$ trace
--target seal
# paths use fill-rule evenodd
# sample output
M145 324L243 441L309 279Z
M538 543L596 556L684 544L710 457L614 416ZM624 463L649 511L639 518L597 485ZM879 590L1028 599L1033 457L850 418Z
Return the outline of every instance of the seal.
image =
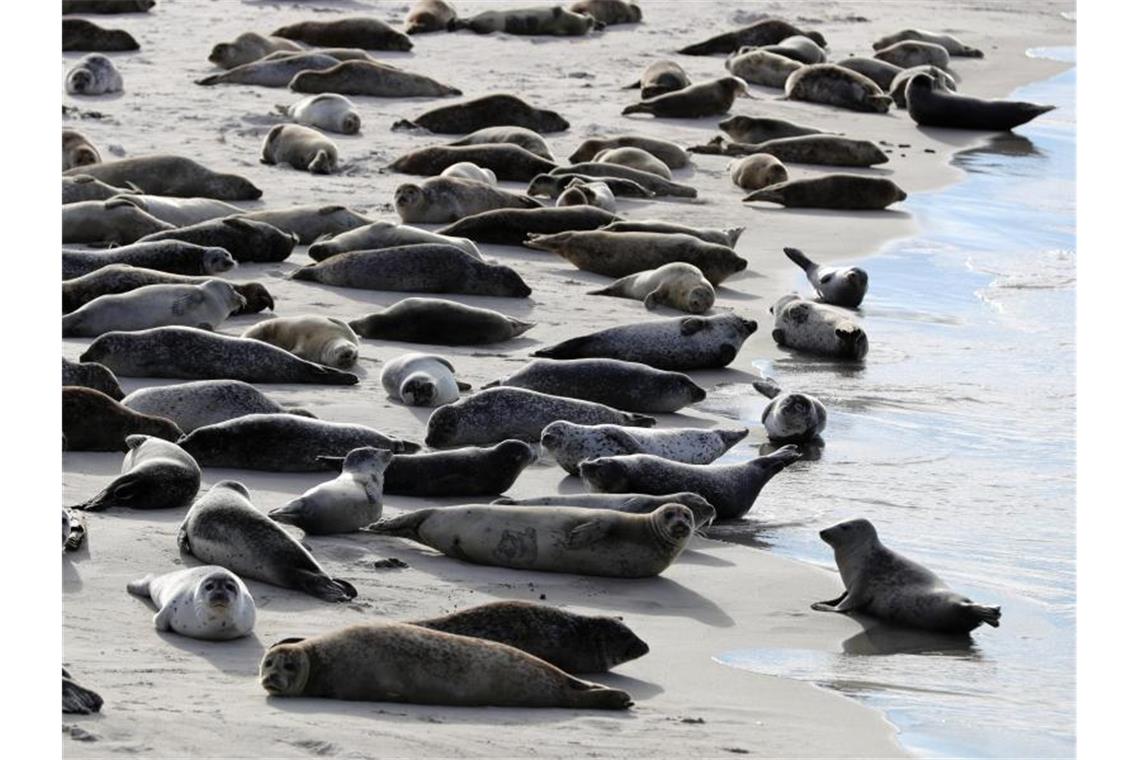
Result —
M233 42L216 44L209 55L208 60L221 68L230 69L259 60L267 55L278 51L301 52L303 48L291 40L278 37L268 37L252 32L247 32L238 36Z
M726 113L730 110L736 97L755 99L748 91L747 81L735 76L731 76L694 84L677 91L665 93L626 107L622 110L623 115L646 113L658 117L687 118L699 118Z
M280 124L273 127L266 136L262 144L260 161L266 164L286 164L296 169L306 170L315 174L330 174L337 168L338 152L334 143L317 130L295 124Z
M477 34L487 34L495 32L526 36L541 35L564 36L583 36L596 28L601 29L604 25L597 22L593 16L576 13L558 6L550 7L531 7L500 11L485 11L468 18L458 18L449 23L448 31L467 29Z
M605 457L639 454L651 454L668 460L693 464L710 464L747 436L748 430L711 430L700 428L676 428L657 430L634 429L611 425L584 426L564 421L555 421L542 430L541 444L570 475L579 476L579 465L585 461Z
M462 161L450 165L440 172L440 176L449 177L458 177L475 181L479 181L492 186L497 183L497 178L495 172L490 169L482 168L473 162L467 161Z
M892 204L906 199L907 194L890 179L850 174L835 173L804 179L791 180L754 191L743 199L744 202L766 201L794 208L817 208L855 210L881 210Z
M678 197L695 198L697 194L696 188L667 180L651 173L616 164L593 162L584 162L554 169L550 174L557 176L572 174L584 175L589 177L603 179L614 177L635 182L656 195L669 195Z
M169 631L192 638L213 641L230 640L250 635L253 631L256 615L254 600L242 580L225 568L217 565L205 565L158 575L150 574L127 585L128 592L151 600L158 608L153 618L155 629L161 632Z
M523 243L528 247L556 253L580 269L612 277L619 278L653 269L672 262L684 262L696 266L710 283L717 286L732 275L745 269L748 263L730 248L714 244L689 235L648 232L615 232L591 230L562 232L552 235L532 236Z
M805 64L767 49L753 49L726 59L725 68L733 75L749 83L767 87L784 89L786 81L791 74L803 68Z
M757 118L738 115L718 122L718 128L736 141L757 144L780 138L814 134L820 134L821 130L778 119L766 118Z
M122 91L123 85L121 74L110 59L100 54L90 54L81 59L77 64L68 71L65 80L65 87L68 94L93 96L108 94Z
M743 28L716 35L701 42L687 46L677 52L688 55L703 55L728 54L747 46L760 46L779 43L783 40L796 35L806 36L820 46L826 47L826 40L820 33L812 31L804 31L793 25L780 19L771 18L760 21Z
M410 539L462 561L515 569L622 578L647 578L661 574L683 551L695 528L692 512L682 504L669 504L643 515L604 510L553 506L536 508L479 505L421 509L367 526L367 532Z
M614 164L624 166L654 174L668 180L672 180L672 173L665 163L650 153L640 148L629 146L603 150L594 157L595 162Z
M411 226L384 221L378 221L332 236L323 236L309 247L308 254L314 261L322 261L337 254L350 251L379 249L426 243L449 245L459 248L477 260L483 261L484 259L476 244L466 238L446 236Z
M242 213L243 209L222 201L206 198L173 198L135 193L126 193L115 197L131 203L152 216L180 228L198 224L202 222Z
M104 14L145 13L155 6L155 0L63 0L62 5L63 14Z
M480 345L507 341L524 333L534 327L535 323L523 321L497 312L441 299L412 297L403 299L383 310L349 322L350 327L363 338L449 345Z
M892 101L872 80L852 70L833 64L815 64L806 66L790 74L785 83L785 95L787 99L811 102L862 112L887 113Z
M979 58L984 57L984 53L980 50L962 43L959 39L951 35L910 28L880 38L872 43L872 48L877 51L888 48L899 42L908 41L924 42L941 46L952 56Z
M720 135L712 139L708 145L716 147L716 152L726 155L753 157L758 154L766 154L782 162L853 167L867 167L885 163L890 159L871 141L819 134L775 139L758 144L725 141Z
M650 648L616 617L581 615L549 606L521 601L498 601L461 610L435 618L410 621L411 625L463 636L498 642L524 651L569 673L600 673L647 654Z
M378 64L382 63L374 58L366 51L360 48L338 47L320 47L309 49L303 52L326 55L335 58L338 62L353 61L369 61ZM270 61L292 57L296 53L289 51L277 51L267 55L263 60ZM397 68L384 63L394 69Z
M264 394L253 385L238 380L202 380L176 384L138 388L123 399L124 406L137 412L167 418L174 422L185 432L191 432L197 428L250 414L285 413L314 418L312 413L304 410L284 407Z
M713 244L720 245L731 248L735 246L745 228L741 227L727 228L697 228L665 221L650 219L638 219L636 220L623 220L612 222L599 229L604 231L615 232L655 232L669 234L687 234Z
M753 383L753 388L770 399L761 416L761 420L767 432L769 440L774 443L809 443L818 438L826 426L827 418L826 409L818 399L808 394L783 392L778 385L766 378Z
M76 167L64 173L70 175L85 174L112 185L126 187L132 186L143 193L179 197L203 197L224 200L255 200L261 197L262 191L246 179L237 175L216 173L195 161L181 156L158 154L107 161L94 165Z
M436 354L405 353L385 362L381 375L381 384L390 397L410 406L424 406L433 407L458 401L460 388L455 378L453 365L445 358Z
M447 145L454 146L480 145L493 144L515 144L533 154L550 161L555 161L548 145L543 137L533 130L521 127L507 126L481 128Z
M292 317L278 317L262 321L250 327L242 334L243 338L258 340L281 348L302 359L319 364L346 370L357 363L359 341L352 329L343 320L316 315L305 315Z
M583 141L569 158L570 163L578 163L596 161L599 154L608 150L623 148L636 148L651 155L670 169L680 169L689 164L689 157L684 148L673 142L631 134L623 134L608 138L591 138ZM672 175L663 175L668 180Z
M274 472L318 472L326 468L318 458L323 455L344 457L351 450L362 447L373 447L401 453L410 453L419 450L418 444L390 437L363 425L330 422L289 414L250 414L197 428L177 442L204 467L227 467Z
M573 186L588 185L604 185L607 196L618 197L652 198L655 194L637 182L616 177L594 177L584 174L568 174L540 174L531 180L526 192L532 196L547 196L551 198L558 198ZM607 209L612 213L617 210Z
M289 279L357 289L462 294L525 298L532 292L515 270L506 266L491 264L476 260L462 250L453 246L427 243L374 250L346 252L320 262L305 266L293 272Z
M876 50L874 57L905 69L911 67L930 64L946 70L949 66L950 58L948 51L942 45L919 41L912 41L906 40Z
M868 520L860 518L846 521L820 531L820 537L834 550L836 562L845 590L838 598L811 604L812 610L841 613L858 612L901 625L949 634L968 634L983 623L998 628L1001 615L1001 607L980 605L953 591L936 575L924 566L882 545L874 527Z
M260 211L246 212L242 214L242 218L267 223L286 233L295 235L299 244L307 245L324 235L336 235L372 223L372 220L342 205L313 205Z
M461 146L432 146L417 149L398 158L387 168L402 173L428 176L440 174L446 169L460 162L469 162L492 171L498 179L509 181L528 182L535 176L556 169L556 164L512 143Z
M594 206L564 207L523 209L496 209L467 216L439 230L440 235L465 237L483 243L495 243L503 245L523 246L526 239L532 235L553 234L566 231L595 229L622 219L612 213Z
M642 301L648 310L655 310L662 305L693 314L704 314L715 304L715 291L713 286L704 276L699 268L684 262L673 262L654 269L633 274L619 279L607 287L598 290L588 291L589 295L601 295L628 298Z
M865 332L847 311L805 300L794 293L780 298L769 310L775 317L772 338L778 345L809 353L845 360L862 360L868 352L868 340Z
M107 29L85 19L63 18L62 23L62 48L63 52L74 51L115 52L134 51L140 49L137 41L127 31L116 29Z
M605 26L630 23L639 23L642 19L642 11L636 2L626 2L622 0L577 0L569 6L569 10L579 14L589 15Z
M866 295L868 284L868 276L865 270L857 267L821 267L813 262L800 250L788 247L783 249L787 257L803 270L821 300L825 303L853 309L858 308Z
M336 58L322 53L310 52L288 53L281 58L261 59L195 80L196 85L211 86L219 84L240 84L279 88L288 86L300 72L316 69L327 69L337 65L340 61Z
M762 489L775 475L801 457L795 445L787 445L770 454L737 464L690 464L673 461L649 454L637 454L599 458L581 462L578 467L580 475L591 490L614 493L635 492L659 494L688 490L703 496L716 510L718 520L738 519L751 509Z
M391 450L372 447L360 447L350 451L340 460L341 472L339 476L308 489L303 495L268 513L270 519L300 528L310 535L327 535L354 532L380 519L382 511L382 495L385 489L385 475L394 455Z
M86 175L79 175L74 177L63 177L61 198L64 205L82 201L102 201L131 191L109 185ZM63 162L65 169L79 164L73 163L77 157L81 161L85 160L89 163L97 163L98 159L97 151L93 153L87 153L85 147L75 156L69 155L67 134L70 130L64 130ZM88 144L89 150L94 151L94 147ZM79 136L85 142L86 138ZM71 132L74 136L79 133Z
M165 240L180 240L202 246L222 248L228 251L237 262L275 263L288 259L298 240L292 233L288 234L267 223L239 217L213 219L149 235L138 242Z
M917 125L963 129L1005 131L1028 122L1043 114L1054 110L1055 106L1015 101L979 99L956 94L941 86L929 75L920 73L913 76L906 87L907 112Z
M126 508L146 510L183 508L189 506L197 495L201 484L201 470L193 458L172 441L146 434L132 434L125 437L127 452L121 468L121 474L97 494L86 501L70 508L83 511L103 511L110 508ZM149 414L133 408L134 413Z
M328 602L345 602L357 597L357 590L347 581L330 577L303 546L276 523L256 509L245 486L235 481L227 480L215 485L191 506L178 530L177 542L180 550L193 556L205 563L218 565L241 576L286 588L296 589Z
M222 248L206 247L174 240L137 243L103 251L76 250L64 250L61 257L63 280L71 280L112 265L127 265L176 274L191 275L215 275L232 269L236 264L229 252Z
M782 40L777 44L771 44L762 46L758 49L780 55L804 64L815 64L825 62L827 57L826 51L811 38L801 35L793 35Z
M590 205L598 207L613 213L617 210L614 195L607 183L602 181L588 182L576 176L570 180L565 189L558 197L555 202L555 207L560 207L580 205Z
M489 127L504 126L522 127L543 134L568 130L570 124L554 111L534 108L516 96L502 93L497 93L457 104L441 107L428 111L411 121L402 120L395 123L393 129L410 129L421 128L433 133L463 135Z
M765 153L757 153L737 158L729 164L728 169L732 182L739 187L750 191L787 181L788 177L787 169L778 157Z
M348 98L336 93L324 93L307 97L287 106L276 106L279 112L297 124L314 127L327 131L350 135L360 133L361 117L355 106Z
M552 395L591 401L625 411L654 414L675 412L684 407L705 400L705 390L682 373L658 370L642 364L606 358L588 358L559 361L536 358L522 369L491 382L486 387L516 387Z
M658 60L646 67L638 81L628 86L624 89L640 89L640 98L644 100L663 94L680 90L692 84L690 78L680 65L668 60Z
M332 92L347 95L360 95L390 98L423 97L446 97L463 95L461 90L428 77L371 60L348 60L322 70L307 70L297 73L288 84L290 89L297 92L314 93Z
M489 186L481 182L452 177L434 177L418 185L407 183L398 186L395 192L394 205L402 221L418 223L450 223L471 215L500 208L540 208L542 204L530 197Z
M598 403L560 397L519 388L495 387L480 391L457 402L437 408L428 419L425 443L435 448L468 444L493 444L511 438L527 442L539 442L543 430L551 421L564 420L585 424L614 424L649 428L657 423L655 419L646 415L624 412Z
M62 283L62 295L63 313L69 313L103 295L128 292L143 286L157 284L197 284L216 278L173 274L145 268L116 263L99 268L89 273ZM245 306L237 310L234 314L250 314L274 307L274 301L265 286L259 283L239 283L226 281L245 299Z
M134 412L100 391L85 387L64 386L62 390L62 419L65 450L74 451L125 451L129 448L125 441L129 435L142 434L174 441L181 437L181 430L170 420Z
M754 320L746 320L734 314L719 314L711 317L692 316L646 322L609 328L567 340L534 352L534 356L557 359L569 359L594 357L618 359L646 364L659 369L680 371L721 368L732 362L744 341L759 328Z
M874 58L859 56L854 56L836 61L836 65L852 70L874 81L883 92L891 92L893 80L904 69L893 64Z
M260 665L260 683L269 695L450 705L526 707L556 707L582 709L627 709L633 703L626 692L579 680L548 663L514 647L469 636L455 635L410 624L359 624L311 638L290 638L271 646Z
M232 379L255 383L306 383L340 385L354 385L359 381L356 375L303 360L282 349L257 340L228 336L189 327L172 326L155 328L134 332L108 332L97 338L80 357L81 361L98 361L118 374L136 377L157 377L187 379Z
M105 243L128 244L154 232L173 229L173 225L163 222L138 208L126 199L117 197L106 201L84 201L62 206L62 243Z
M946 90L957 91L957 85L954 79L945 71L935 66L928 65L914 67L907 69L901 69L892 81L887 91L898 108L907 108L906 90L912 77L920 73L927 74Z
M284 26L272 32L272 36L281 37L316 46L359 48L367 50L390 51L410 51L414 45L406 35L378 19L362 17L352 17L328 21L306 21Z
M523 469L534 462L537 455L533 448L523 441L508 439L492 447L466 447L445 451L395 456L386 474L384 489L388 494L432 498L471 497L502 494L511 487ZM333 458L323 457L324 462Z
M231 286L223 280L213 279L200 284L159 284L145 286L125 293L100 296L73 312L62 317L62 337L96 337L108 332L120 330L141 330L170 325L183 325L214 330L233 312L244 307L244 298Z
M63 356L62 361L62 386L80 386L100 391L114 400L119 401L124 400L124 394L114 374L106 367L97 363L84 363L72 362Z
M70 714L89 714L99 712L103 703L102 697L95 692L82 686L74 681L66 669L62 669L62 712Z
M449 23L457 19L457 15L452 5L444 0L415 0L410 7L404 20L405 26L404 32L408 35L447 30Z
M491 504L519 506L568 506L592 509L605 509L628 513L643 514L651 513L661 506L674 503L679 503L689 507L693 514L697 530L712 523L716 514L715 510L704 497L690 492L680 492L661 496L641 494L595 494L591 493L559 494L554 496L523 498L519 499L504 497L494 500Z
M62 537L62 549L68 551L77 551L82 545L86 538L86 519L79 513L63 508L62 513L63 518L62 523L63 528Z

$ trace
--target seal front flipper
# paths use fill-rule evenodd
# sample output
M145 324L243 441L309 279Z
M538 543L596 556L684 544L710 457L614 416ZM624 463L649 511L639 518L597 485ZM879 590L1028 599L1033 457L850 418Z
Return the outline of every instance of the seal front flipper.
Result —
M98 694L77 684L71 677L67 670L62 669L62 712L73 714L88 714L99 712L103 703L102 697Z
M569 532L567 540L567 547L573 549L585 548L603 539L609 532L612 525L598 520L590 520L576 527Z
M422 523L436 511L429 508L412 512L392 518L382 519L361 529L366 532L382 535L388 535L420 541L419 530Z
M996 628L1000 625L1001 610L1000 606L987 606L974 603L967 603L966 606L971 614L980 622L984 623Z
M841 595L831 600L816 602L811 605L811 609L819 611L825 611L829 612L834 610L835 605L839 604L848 595L845 590Z
M346 581L303 569L295 569L293 581L298 589L325 601L334 602L349 601L357 596L357 590L351 584Z
M153 620L154 627L158 631L168 631L172 630L171 621L176 609L174 604L170 603L164 606L154 615Z

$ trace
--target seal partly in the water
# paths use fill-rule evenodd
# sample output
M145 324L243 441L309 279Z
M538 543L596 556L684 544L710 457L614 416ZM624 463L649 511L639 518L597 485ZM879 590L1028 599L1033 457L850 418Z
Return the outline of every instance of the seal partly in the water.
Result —
M865 270L857 267L822 267L814 263L802 251L787 246L784 251L788 258L803 270L821 300L825 303L854 309L858 308L866 295L868 284L868 276Z
M785 392L769 379L765 378L753 383L753 387L762 394L771 399L761 414L761 421L764 425L770 441L774 443L808 443L818 438L826 426L827 418L826 409L818 399L808 394Z
M805 300L794 293L780 298L770 309L775 318L772 336L777 345L784 346L809 353L845 360L861 360L868 352L868 339L863 329L849 312L838 308Z

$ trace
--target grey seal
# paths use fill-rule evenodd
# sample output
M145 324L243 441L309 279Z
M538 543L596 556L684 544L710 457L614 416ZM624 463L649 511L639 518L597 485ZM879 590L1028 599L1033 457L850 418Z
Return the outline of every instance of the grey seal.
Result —
M862 112L887 113L893 101L872 80L852 70L833 64L815 64L806 66L790 74L785 83L785 94L787 99L811 102Z
M171 325L181 325L214 330L233 312L244 306L244 300L235 289L223 280L213 279L199 284L162 284L150 285L119 294L100 296L73 312L62 317L62 337L95 337L111 331L140 330Z
M272 36L294 40L315 46L362 48L367 50L390 51L407 51L412 49L413 43L406 35L378 19L362 17L353 17L327 21L305 21L281 27L272 32Z
M100 54L89 54L79 61L68 71L65 80L65 87L68 94L93 96L121 92L123 88L123 82L121 74L110 59Z
M520 498L502 497L495 500L491 504L518 506L568 506L592 509L606 509L623 512L641 514L651 513L661 506L673 503L679 503L689 507L693 514L698 529L708 526L715 519L716 511L703 496L689 492L679 492L665 495L580 493L538 497Z
M638 147L630 146L623 146L602 150L592 159L599 163L615 164L654 174L667 180L672 180L672 173L670 169L665 163L649 152Z
M344 232L334 236L324 236L308 248L308 256L318 262L340 253L358 250L369 250L425 243L447 244L460 248L477 260L483 260L483 256L476 245L470 239L448 236L411 226L384 221L380 221Z
M264 394L251 384L236 380L201 380L183 383L139 388L128 395L122 401L124 406L137 412L163 417L172 420L187 434L198 428L251 414L287 413L312 418L312 413L304 410L285 407Z
M772 336L777 345L838 359L861 360L868 352L868 340L866 334L848 311L805 300L791 293L780 298L770 309L775 318Z
M857 267L821 267L813 262L800 250L788 247L783 249L787 257L803 270L821 300L825 303L854 309L859 307L866 295L869 279L865 270Z
M123 263L117 263L102 267L79 277L62 282L62 313L70 313L102 295L127 292L143 286L155 284L193 284L215 279L211 277L174 274ZM273 298L264 285L255 282L243 283L227 281L245 300L245 306L237 310L235 314L250 314L275 307Z
M887 48L899 42L908 41L915 41L935 44L943 47L952 56L980 58L984 57L984 53L980 50L962 43L958 38L948 34L943 34L912 28L908 28L892 34L884 36L872 43L872 48L877 51Z
M301 359L323 365L347 370L357 363L359 341L352 329L343 320L319 315L300 315L292 317L277 317L261 321L247 329L242 336L282 348Z
M657 195L693 198L697 197L697 190L690 186L664 179L656 175L621 165L596 162L584 162L554 169L551 174L555 176L570 174L577 174L600 178L614 177L633 181Z
M634 147L653 155L670 169L681 169L689 163L689 157L684 148L674 142L633 134L624 134L606 138L591 138L582 142L570 156L568 160L573 163L594 161L600 152L617 148Z
M1055 106L1025 102L974 98L954 93L941 86L928 74L915 74L906 87L907 112L917 125L963 129L1005 131L1028 122L1043 114L1054 110Z
M325 69L299 71L288 84L290 89L297 92L318 94L328 92L346 95L358 95L389 98L428 97L447 97L463 95L461 90L428 77L374 61L347 60Z
M364 225L371 224L372 220L342 205L312 205L259 211L248 211L241 214L241 218L267 223L286 233L296 235L299 244L307 245L324 235L337 235Z
M663 305L693 314L704 314L715 304L715 291L713 285L704 277L699 268L684 262L673 262L653 269L633 274L619 279L605 288L589 291L588 295L601 295L628 298L641 301L647 309L652 311Z
M413 34L447 30L449 23L458 17L453 6L445 0L414 0L404 19L405 33L409 35Z
M556 164L512 143L459 146L431 146L417 149L400 157L389 166L390 170L408 174L430 176L439 174L452 165L462 162L470 162L493 171L498 180L528 182L535 176L553 170Z
M221 84L240 84L279 88L288 86L300 72L316 69L328 69L341 63L338 59L325 54L314 52L296 52L279 58L258 60L231 68L223 72L211 74L195 81L197 85L210 86Z
M567 231L595 229L622 219L615 214L593 206L564 207L521 209L496 209L467 216L439 230L438 234L469 238L481 243L495 243L505 245L522 246L531 234L549 234Z
M565 421L557 421L550 424L542 431L541 444L570 475L577 476L581 462L604 457L638 454L650 454L673 461L702 465L711 463L723 455L747 435L748 430L723 430L696 428L644 429L628 428L612 425L580 425Z
M542 134L569 130L569 123L554 111L537 109L515 96L501 92L453 105L445 106L428 111L411 121L401 120L394 124L393 129L409 129L421 128L433 133L464 135L487 127L506 126L523 127Z
M325 535L354 532L380 519L383 506L382 497L386 487L386 472L394 456L391 450L372 447L360 447L350 451L339 461L341 472L336 478L319 484L282 506L269 511L268 517L278 522L295 526L312 535Z
M127 451L126 438L134 434L144 434L175 442L183 432L171 421L160 417L140 414L129 409L105 394L91 388L65 385L62 389L62 426L65 450L76 451Z
M835 61L836 65L852 70L874 81L883 92L891 92L893 80L904 69L889 62L873 58L858 56L853 56L848 58Z
M112 265L130 265L174 274L207 276L223 273L237 265L229 252L222 248L201 246L181 241L170 240L136 243L104 251L64 250L61 255L63 280L72 280Z
M769 379L765 378L753 383L753 387L759 392L770 399L762 413L761 420L765 427L769 440L775 443L808 443L818 438L826 427L827 417L826 409L818 399L808 394L785 392Z
M213 219L170 230L153 233L143 238L139 242L162 240L179 240L207 247L225 248L236 261L264 263L285 261L292 252L298 240L293 234L288 234L267 223L240 217L221 218Z
M903 68L930 64L946 70L949 66L950 58L949 53L945 48L938 44L920 41L904 40L876 50L874 57L888 62Z
M582 36L597 28L604 28L591 15L576 13L558 6L539 6L537 7L515 8L503 11L485 11L468 18L459 18L449 22L448 31L467 29L477 34L500 32L512 35L525 35Z
M731 53L742 47L775 44L789 37L800 35L807 37L822 47L826 47L826 40L820 33L813 31L805 31L781 19L772 18L762 20L745 27L711 37L701 42L692 44L677 51L687 55L707 55Z
M778 157L767 153L758 153L740 157L730 162L728 169L732 182L743 189L751 191L788 180L787 169Z
M957 83L951 75L942 69L932 65L924 65L900 70L885 90L899 108L907 109L906 91L911 79L918 74L927 74L940 86L946 90L957 91Z
M158 576L151 574L128 584L128 592L149 599L159 608L153 618L154 627L159 631L170 631L192 638L206 640L230 640L250 635L253 631L256 617L256 608L253 598L241 579L223 567L214 564L174 571Z
M109 185L86 175L79 175L74 177L65 177L61 178L62 186L61 203L65 204L83 201L102 201L131 191ZM64 141L64 168L80 164L69 163L66 135ZM98 161L90 161L87 163L94 163Z
M734 248L745 228L741 227L725 228L698 228L666 221L651 219L637 219L614 221L600 228L602 231L617 232L653 232L671 234L687 234L713 244Z
M810 178L791 180L754 191L743 199L744 202L766 201L794 208L815 208L857 210L881 210L892 204L906 199L907 193L889 179L850 174L834 173Z
M321 132L298 124L280 124L273 127L267 134L262 143L260 161L266 164L283 164L315 174L329 174L337 169L338 151L335 144Z
M62 361L62 386L81 386L100 391L116 401L124 400L124 394L115 375L106 367L97 363L86 363L72 362L63 356Z
M745 52L741 52L726 59L725 67L733 75L749 83L766 87L783 89L789 76L802 68L805 64L767 49L752 49Z
M173 155L157 154L113 160L67 170L66 175L86 174L114 186L133 187L144 193L180 197L203 197L224 200L257 200L263 192L247 179L233 174L217 173L191 159Z
M399 355L385 362L381 374L381 384L390 397L410 406L424 406L433 407L454 402L459 399L460 384L456 381L454 366L443 356L413 352Z
M495 126L476 130L464 137L447 144L453 146L485 145L492 144L514 144L542 158L553 161L554 157L546 141L539 133L527 128L515 126Z
M116 197L133 204L147 213L167 223L179 228L190 226L207 221L241 213L242 209L226 202L208 198L177 198L128 192Z
M764 143L768 140L814 134L820 134L822 130L797 124L785 120L770 118L757 118L738 115L718 122L718 128L737 141L747 143Z
M625 89L640 89L640 96L643 100L663 94L680 90L692 84L690 78L680 65L668 60L658 60L646 67L638 81L628 85Z
M491 447L463 447L447 451L429 452L395 456L386 473L384 487L385 493L428 498L472 497L502 494L510 488L523 470L536 460L536 453L532 446L520 440L507 439ZM322 457L326 462L334 458Z
M532 322L528 322L493 311L441 299L413 297L404 299L383 310L349 322L354 331L363 338L449 345L479 345L507 341L524 333L536 325Z
M665 93L626 107L622 111L623 115L647 113L657 117L686 118L699 118L727 113L731 108L736 97L755 99L748 91L748 83L735 75L693 84L680 90Z
M64 52L75 51L118 52L139 50L139 44L128 32L118 29L107 29L85 19L63 18L62 23L62 48Z
M287 106L277 106L278 111L298 124L314 127L328 131L351 135L359 133L361 128L361 117L355 106L348 98L336 93L324 93L306 97Z
M105 201L85 201L64 205L62 209L62 243L97 243L130 244L154 232L173 229L173 226L152 216L125 199L116 197Z
M481 182L454 177L433 177L418 185L407 183L399 185L395 192L394 205L402 221L414 223L439 223L446 224L480 212L503 208L540 208L542 204L528 196L499 189Z
M268 37L252 32L246 32L236 37L233 42L215 44L207 60L222 68L229 69L256 61L274 52L283 51L294 53L302 51L302 47L291 40L277 37Z
M133 434L124 438L127 450L121 469L121 474L96 495L71 508L86 511L102 511L110 508L155 509L181 508L189 506L197 495L201 484L201 471L195 460L176 444L168 440L144 434Z

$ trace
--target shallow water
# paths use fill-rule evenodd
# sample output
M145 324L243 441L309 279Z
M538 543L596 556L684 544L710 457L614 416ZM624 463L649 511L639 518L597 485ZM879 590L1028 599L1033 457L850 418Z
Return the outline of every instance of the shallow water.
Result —
M1075 68L1052 79L1022 88L1010 98L1056 104L1058 109L983 147L959 153L953 162L968 173L966 180L940 191L912 194L906 203L923 232L857 264L869 271L871 287L861 311L872 348L863 366L854 369L790 354L755 367L785 387L817 395L830 410L820 459L799 464L770 482L743 526L715 528L737 540L769 546L777 553L834 568L830 550L817 536L819 529L857 515L873 520L885 544L921 561L975 601L1002 606L1001 628L976 631L971 643L875 628L844 642L843 652L759 649L724 653L718 660L735 667L812 681L835 688L885 710L906 747L931 756L1064 756L1074 754L1075 607ZM757 394L711 401L757 428L765 400ZM1034 50L1029 54L1075 61L1074 50ZM788 285L807 293L801 277ZM755 453L738 448L737 460Z

